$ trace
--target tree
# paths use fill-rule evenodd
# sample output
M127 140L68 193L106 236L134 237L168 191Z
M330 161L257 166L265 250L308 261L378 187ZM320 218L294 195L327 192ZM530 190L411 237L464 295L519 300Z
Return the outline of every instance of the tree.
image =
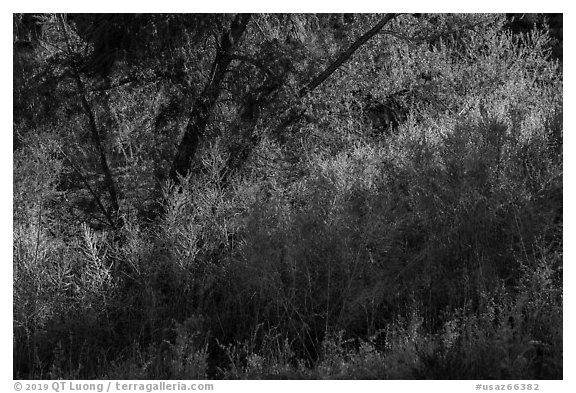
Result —
M197 15L127 14L21 15L14 15L14 377L246 377L298 373L312 378L337 376L399 378L448 377L557 377L561 371L562 173L562 62L549 51L555 46L545 22L528 32L517 32L505 15L453 14L267 14ZM397 358L409 360L398 367Z

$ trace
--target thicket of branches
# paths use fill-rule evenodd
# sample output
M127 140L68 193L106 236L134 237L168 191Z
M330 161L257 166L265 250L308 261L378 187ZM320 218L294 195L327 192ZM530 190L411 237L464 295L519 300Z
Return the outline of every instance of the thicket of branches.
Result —
M505 379L562 378L562 61L561 16L532 15L354 14L291 15L14 14L14 338L14 378L179 378L444 378Z

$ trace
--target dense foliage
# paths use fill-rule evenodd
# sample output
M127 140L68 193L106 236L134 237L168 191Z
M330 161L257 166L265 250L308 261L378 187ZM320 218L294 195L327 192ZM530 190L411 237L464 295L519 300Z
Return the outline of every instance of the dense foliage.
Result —
M324 14L320 15L16 14L14 18L14 340L14 378L182 378L391 378L562 379L562 97L561 16Z

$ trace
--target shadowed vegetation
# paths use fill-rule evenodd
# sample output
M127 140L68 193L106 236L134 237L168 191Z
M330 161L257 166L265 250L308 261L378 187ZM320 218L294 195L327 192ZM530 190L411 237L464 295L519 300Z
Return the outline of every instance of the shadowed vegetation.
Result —
M20 379L339 379L563 379L562 289L563 91L561 15L328 14L252 15L14 14L14 82L13 375Z

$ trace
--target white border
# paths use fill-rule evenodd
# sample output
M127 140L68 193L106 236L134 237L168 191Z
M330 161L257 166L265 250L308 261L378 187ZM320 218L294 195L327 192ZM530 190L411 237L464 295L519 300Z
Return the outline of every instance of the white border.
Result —
M281 2L245 0L209 2L189 1L122 2L109 0L93 2L32 0L19 2L3 1L0 27L3 31L1 53L7 58L2 64L2 114L3 126L0 135L2 169L1 184L9 190L1 193L0 244L1 255L0 274L2 281L0 299L1 315L5 316L5 322L0 325L3 348L1 372L3 391L13 391L11 346L12 336L12 191L12 139L12 90L8 80L12 78L12 49L12 12L228 12L551 12L564 12L564 22L564 93L565 110L564 132L565 169L564 185L566 202L574 199L575 145L573 126L574 100L574 63L573 52L574 46L573 15L567 1L498 1L492 0L479 2L413 1L372 1L358 0L336 3L295 0ZM290 392L296 389L312 390L327 389L332 392L342 392L362 389L394 392L414 388L418 391L473 392L475 383L497 384L497 381L276 381L215 381L217 388L216 392L244 390L268 392L272 389L278 392ZM564 281L564 381L540 381L540 390L550 392L576 392L575 374L572 370L576 370L574 359L575 347L572 333L576 327L574 323L574 241L573 237L574 209L570 203L564 203L565 236ZM500 381L505 385L515 381Z

